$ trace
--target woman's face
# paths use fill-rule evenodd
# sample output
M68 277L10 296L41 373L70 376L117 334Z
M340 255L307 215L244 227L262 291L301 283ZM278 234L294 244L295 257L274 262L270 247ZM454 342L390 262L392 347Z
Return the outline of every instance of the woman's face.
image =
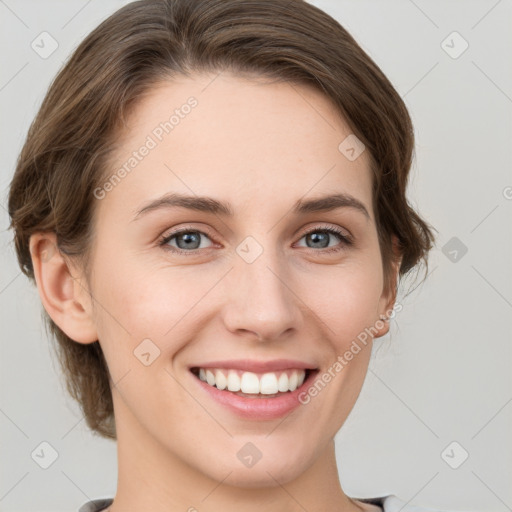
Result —
M93 321L115 385L113 395L120 448L146 466L179 461L184 467L220 481L228 476L234 485L258 486L290 481L322 458L356 401L366 373L371 350L371 332L379 337L387 331L378 318L393 306L383 294L383 275L371 196L371 177L367 152L355 144L350 131L324 96L310 88L284 83L265 84L224 73L217 77L198 75L162 84L141 100L129 119L112 164L110 184L96 190L96 233L90 286L94 298ZM335 194L338 198L320 204L310 203ZM234 392L240 384L245 395Z

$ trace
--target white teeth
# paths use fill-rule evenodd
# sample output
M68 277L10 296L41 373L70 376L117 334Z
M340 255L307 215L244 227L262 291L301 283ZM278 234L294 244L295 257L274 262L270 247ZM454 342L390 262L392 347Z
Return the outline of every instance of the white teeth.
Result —
M241 387L240 377L238 375L235 371L229 371L228 377L227 380L227 388L229 391L236 392L240 391Z
M278 388L277 379L275 373L266 373L261 377L260 382L260 394L274 394L278 392Z
M256 374L249 372L243 372L241 380L241 391L244 393L250 393L255 394L259 393L260 388L259 384L259 380Z
M292 392L293 391L297 388L298 379L297 372L293 372L290 377L289 380L289 388Z
M216 381L215 376L210 370L206 370L206 379L207 383L211 386L214 386Z
M223 390L227 387L227 380L223 372L219 370L218 369L215 373L215 384L218 389Z
M285 372L269 372L259 376L252 372L243 372L240 377L239 372L234 370L207 369L199 368L199 378L203 381L207 382L210 386L214 386L221 390L228 390L234 392L240 392L248 394L254 394L273 395L282 392L295 391L298 387L302 385L305 379L305 370L296 370Z
M278 383L278 391L283 392L289 391L288 390L288 385L289 381L288 377L286 373L282 373L279 378Z

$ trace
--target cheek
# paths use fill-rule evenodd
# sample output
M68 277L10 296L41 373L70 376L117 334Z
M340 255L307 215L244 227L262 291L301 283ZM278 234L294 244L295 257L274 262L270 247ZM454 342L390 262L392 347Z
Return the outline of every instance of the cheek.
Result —
M106 355L110 354L115 366L112 374L122 374L132 367L135 360L134 353L144 340L150 339L162 353L175 354L186 341L190 331L191 324L196 323L196 306L214 282L215 276L206 277L194 270L193 266L178 268L158 268L119 258L108 262L105 260L95 268L94 296L96 300L96 321L99 338Z
M323 275L317 274L303 279L304 288L302 294L307 304L324 323L324 331L336 346L338 352L342 350L366 328L373 326L378 318L378 307L382 292L382 276L378 265L359 263L336 267L330 267L322 270Z
M122 338L131 336L134 340L142 334L147 337L150 333L156 336L159 331L156 322L162 317L161 313L165 308L170 312L173 308L173 297L176 302L175 294L169 293L163 298L162 291L161 275L143 265L136 263L135 258L112 258L99 259L95 269L95 280L94 293L97 300L100 304L99 308L104 326L116 333L122 332Z

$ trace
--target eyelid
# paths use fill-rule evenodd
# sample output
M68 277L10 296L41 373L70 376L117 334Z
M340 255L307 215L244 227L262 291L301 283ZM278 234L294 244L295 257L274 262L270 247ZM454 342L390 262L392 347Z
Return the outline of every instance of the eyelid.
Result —
M349 241L353 241L353 237L351 233L346 229L338 226L329 225L314 225L310 228L307 228L306 231L302 232L301 238L313 232L320 231L324 231L335 232L339 235L345 239Z

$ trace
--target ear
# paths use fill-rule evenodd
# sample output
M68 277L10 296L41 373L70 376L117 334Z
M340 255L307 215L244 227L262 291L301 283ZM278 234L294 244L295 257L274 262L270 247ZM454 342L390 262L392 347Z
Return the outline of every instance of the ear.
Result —
M92 315L92 302L89 294L82 279L74 276L75 269L70 266L64 258L56 245L56 233L47 232L31 234L29 245L36 282L41 301L47 313L58 326L68 337L77 342L87 344L97 341L98 337Z
M375 327L382 326L375 337L378 338L385 335L389 330L389 320L382 320L381 317L385 317L388 318L394 307L397 293L397 283L402 257L399 247L399 242L397 236L393 234L392 239L393 260L390 281L390 287L388 294L385 294L385 288L379 302L378 319L377 317Z

